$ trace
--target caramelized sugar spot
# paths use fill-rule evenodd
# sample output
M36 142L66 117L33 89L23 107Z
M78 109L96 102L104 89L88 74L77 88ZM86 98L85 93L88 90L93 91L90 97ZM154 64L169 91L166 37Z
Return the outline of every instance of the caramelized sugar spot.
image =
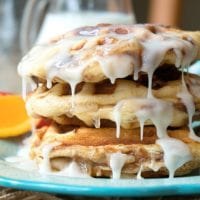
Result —
M152 87L154 89L158 89L165 85L166 82L176 80L180 78L181 74L181 73L174 65L164 64L163 65L156 69L156 71L154 72L152 84L153 84ZM139 78L136 82L145 86L148 87L148 77L146 73L142 72L139 73Z
M115 84L111 84L110 81L111 80L106 80L99 83L96 83L95 86L95 90L94 94L110 94L114 93L116 86L116 82Z

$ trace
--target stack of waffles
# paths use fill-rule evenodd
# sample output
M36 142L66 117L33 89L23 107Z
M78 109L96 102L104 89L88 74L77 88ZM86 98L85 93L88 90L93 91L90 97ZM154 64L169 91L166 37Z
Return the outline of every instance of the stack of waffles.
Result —
M92 27L82 27L69 32L52 40L45 44L36 45L22 60L18 68L23 81L23 95L26 100L27 112L35 119L35 123L42 119L42 126L36 126L30 145L30 158L37 162L40 172L47 173L61 173L68 176L85 176L118 178L123 177L146 177L183 175L188 173L200 166L200 139L192 129L192 121L199 118L200 102L200 78L196 75L185 72L189 65L200 57L199 47L200 43L200 32L189 32L152 24L136 25L117 25L102 24ZM28 86L32 86L32 92L26 96Z

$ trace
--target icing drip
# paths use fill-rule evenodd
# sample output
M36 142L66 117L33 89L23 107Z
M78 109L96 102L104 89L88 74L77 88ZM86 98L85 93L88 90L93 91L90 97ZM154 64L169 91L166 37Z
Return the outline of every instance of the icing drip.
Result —
M173 178L176 170L184 164L192 159L192 156L189 148L186 144L181 141L174 138L167 137L156 140L158 141L155 142L160 145L164 152L164 162L169 172L169 178Z
M183 103L186 107L188 115L188 125L190 133L189 132L189 137L195 141L200 142L200 137L197 136L194 131L192 125L192 120L193 116L195 113L195 107L193 97L189 92L188 90L185 82L183 72L182 75L182 88L181 92L176 95L181 99Z
M123 105L124 101L122 101L118 102L115 106L112 115L113 113L113 117L116 125L116 137L119 138L120 136L120 129L121 119L121 115L120 111Z
M115 179L119 179L121 175L121 171L124 165L128 158L129 157L125 154L120 153L122 152L118 152L110 154L110 160L109 164L112 170L112 178Z
M154 71L149 71L148 74L148 87L147 98L153 98L152 89L152 83L153 75Z
M47 86L48 88L52 87L52 81L54 77L57 77L68 82L71 88L72 102L72 110L74 107L74 101L76 85L82 81L82 72L84 69L84 65L83 65L74 57L67 54L67 52L63 53L64 52L56 54L46 65L47 77Z
M101 123L100 118L100 117L96 115L93 119L93 123L95 127L96 128L100 128Z
M133 100L133 104L138 104L137 110L134 111L139 121L141 129L141 141L143 138L143 130L144 122L149 119L153 122L157 130L157 134L159 138L163 137L167 135L167 128L170 124L172 120L173 112L173 107L171 103L158 99L153 98L141 99L137 99L133 98L135 99L129 99L118 102L114 108L113 113L113 117L115 121L116 125L116 136L119 137L120 135L120 129L121 115L120 111L125 103L129 103Z
M71 113L73 113L75 104L75 94L76 84L77 86L78 82L70 82L71 93L72 105Z
M78 162L73 161L71 162L67 165L60 171L55 174L69 177L77 177L86 178L91 177L85 172L82 171L84 170L81 170L80 166L76 163Z
M31 91L35 91L33 90L37 89L37 85L30 77L30 81L29 79L31 87Z
M152 79L154 71L156 70L161 63L165 55L169 50L173 49L176 55L176 67L184 66L188 66L192 61L194 57L196 54L196 49L189 41L183 40L175 36L166 34L161 34L163 35L156 35L150 39L143 42L142 43L143 47L144 47L143 51L142 60L142 66L141 71L147 72L148 76L148 97L152 97L152 89L151 91L152 85ZM182 50L183 52L184 50L185 54L184 57L182 52Z
M133 78L135 81L138 80L139 76L140 69L139 65L140 66L137 60L136 59L134 69L134 73Z
M160 163L156 163L156 162L153 158L151 161L147 166L155 172L157 172L162 166L162 164Z
M143 137L143 132L142 134L144 123L145 121L149 119L153 122L156 128L157 132L157 136L160 138L165 137L167 134L167 128L170 124L172 120L173 112L173 108L171 103L161 100L153 98L148 98L150 99L140 99L141 103L142 106L141 106L140 110L136 111L135 114L137 117L141 125L141 140Z
M133 105L138 104L137 108L133 111L138 119L140 124L140 135L141 141L143 138L143 129L145 121L149 119L153 122L155 126L157 131L157 135L159 138L163 137L167 135L167 128L170 124L172 120L173 112L173 107L172 103L158 99L154 98L140 99L133 98L133 99L122 100L118 102L115 106L113 110L113 116L116 126L116 137L119 138L120 134L121 112L120 112L123 107L124 104L132 102Z
M143 166L144 167L142 163L137 174L136 179L140 180L144 178L142 177L141 174L143 170Z
M51 172L51 167L49 155L51 151L54 147L58 146L60 144L57 142L49 144L48 144L43 147L42 152L43 159L39 166L39 169L40 173L47 173Z
M47 84L46 85L49 90L52 86L52 80L51 79L47 77Z
M51 51L52 46L50 45L38 45L34 47L33 48L28 54L24 56L18 66L18 72L22 77L22 93L23 97L25 97L27 92L27 82L30 82L31 84L31 88L32 90L36 89L37 86L31 79L32 74L30 74L29 69L30 68L34 69L34 68L42 65L44 61L45 60L49 58L52 54L52 49Z
M133 56L127 55L123 54L125 55L111 55L103 57L96 57L95 61L96 60L99 62L102 69L105 75L105 76L109 78L112 84L114 84L116 79L119 78L123 78L133 73L133 67L135 62Z
M22 97L24 101L26 100L27 90L27 79L26 81L27 78L26 77L22 77Z
M146 121L142 118L141 117L139 121L140 125L140 140L142 141L143 140L144 130L144 123Z
M37 84L29 77L22 77L22 97L25 102L27 95L27 94L30 90L32 91L36 89L37 88Z

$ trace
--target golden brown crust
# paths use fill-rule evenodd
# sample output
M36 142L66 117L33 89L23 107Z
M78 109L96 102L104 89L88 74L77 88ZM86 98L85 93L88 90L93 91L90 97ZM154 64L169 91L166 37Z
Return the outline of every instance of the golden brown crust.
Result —
M75 145L90 146L94 146L122 144L128 145L135 144L154 144L157 138L156 133L156 129L151 126L146 126L144 130L144 138L142 141L140 138L140 128L128 130L124 129L121 129L120 138L116 137L116 128L89 128L83 127L65 126L61 126L54 124L48 127L44 127L43 130L39 130L36 134L36 138L37 138L43 143L51 143L55 141L63 143L65 145ZM182 129L168 130L169 136L179 139L187 143L197 143L188 137L188 132L187 128ZM44 132L46 134L40 134ZM37 143L36 147L38 145L38 141ZM39 132L39 137L38 135Z

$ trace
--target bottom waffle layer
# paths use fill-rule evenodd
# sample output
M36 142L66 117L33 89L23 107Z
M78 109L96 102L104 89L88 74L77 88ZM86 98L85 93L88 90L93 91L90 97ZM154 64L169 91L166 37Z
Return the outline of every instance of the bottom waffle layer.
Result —
M47 126L37 130L32 140L31 152L30 154L31 158L37 160L38 164L45 163L52 166L46 166L46 168L56 171L63 170L63 167L73 162L77 163L81 171L95 177L112 177L112 170L110 166L112 155L120 154L118 162L126 157L121 172L122 176L132 177L141 172L143 177L168 176L168 171L164 163L164 153L160 145L156 144L157 137L156 136L156 131L154 127L145 127L143 140L140 139L140 129L126 130L122 128L120 138L116 138L116 128L101 128L97 129L91 128L81 128L67 127L52 125L47 127ZM185 143L191 151L192 159L177 169L175 173L177 176L189 173L193 170L200 167L200 143L194 141L188 137L188 129L179 129L177 130L169 130L168 135Z

